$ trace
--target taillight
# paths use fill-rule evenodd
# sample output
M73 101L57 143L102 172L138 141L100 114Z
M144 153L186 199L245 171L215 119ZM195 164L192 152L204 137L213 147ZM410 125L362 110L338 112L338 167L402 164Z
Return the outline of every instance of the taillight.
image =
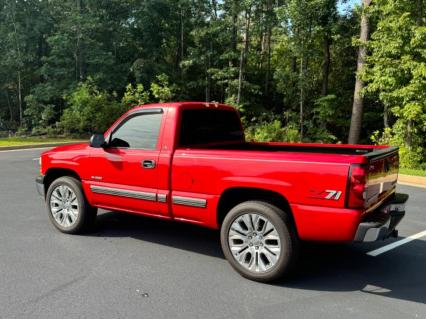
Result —
M347 206L350 208L357 208L364 207L365 199L365 187L367 180L366 174L366 170L365 166L357 164L353 164L350 169L349 184L348 188L347 201Z

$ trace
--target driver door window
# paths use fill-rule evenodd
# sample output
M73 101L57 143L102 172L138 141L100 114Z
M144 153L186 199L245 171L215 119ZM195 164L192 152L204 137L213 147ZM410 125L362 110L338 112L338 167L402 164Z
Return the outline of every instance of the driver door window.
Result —
M156 114L140 114L130 117L122 122L114 131L111 135L109 146L116 148L123 148L147 150L153 150L157 149L158 137L161 123L162 115L161 113Z

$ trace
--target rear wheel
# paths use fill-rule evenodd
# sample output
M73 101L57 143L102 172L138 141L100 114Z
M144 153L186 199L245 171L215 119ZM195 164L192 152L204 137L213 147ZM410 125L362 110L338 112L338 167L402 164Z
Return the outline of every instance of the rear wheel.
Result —
M75 234L89 230L94 223L96 218L97 209L89 205L83 193L80 181L75 178L68 176L55 179L49 187L46 197L46 201L49 217L54 226L62 232L66 233Z
M269 282L288 274L298 255L298 240L294 230L293 226L286 213L280 209L268 203L257 201L248 201L235 206L226 216L221 229L221 242L223 251L225 256L232 266L235 269L243 276L250 279L263 282Z

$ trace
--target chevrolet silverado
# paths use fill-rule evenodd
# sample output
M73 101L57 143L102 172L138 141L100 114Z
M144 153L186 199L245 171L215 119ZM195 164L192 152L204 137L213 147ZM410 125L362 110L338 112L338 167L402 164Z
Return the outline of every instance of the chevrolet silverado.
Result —
M395 192L399 165L398 149L389 146L292 143L259 143L246 141L239 114L233 107L215 103L184 102L153 104L135 107L122 116L103 134L94 134L89 143L61 146L43 153L40 159L40 174L36 179L37 190L45 198L49 219L60 232L75 234L87 230L94 222L99 208L191 223L220 230L223 253L233 268L246 278L266 282L288 274L297 259L300 241L366 242L379 240L398 235L395 228L405 214L405 206L408 196Z

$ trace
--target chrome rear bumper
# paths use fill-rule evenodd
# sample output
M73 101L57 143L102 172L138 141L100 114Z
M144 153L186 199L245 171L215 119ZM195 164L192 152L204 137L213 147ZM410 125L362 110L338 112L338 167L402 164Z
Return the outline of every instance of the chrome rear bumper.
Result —
M405 194L398 193L393 196L391 200L387 202L371 213L367 219L359 224L357 231L354 238L354 241L359 242L372 242L385 239L391 237L398 237L398 232L396 227L405 215L405 204L409 196Z

